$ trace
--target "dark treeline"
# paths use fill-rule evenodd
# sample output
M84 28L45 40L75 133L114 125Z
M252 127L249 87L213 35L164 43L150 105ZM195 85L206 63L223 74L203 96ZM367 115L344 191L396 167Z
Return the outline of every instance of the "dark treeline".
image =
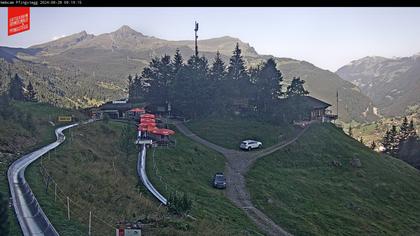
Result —
M283 74L277 69L275 60L271 58L256 67L247 68L244 60L241 54L241 50L237 44L227 65L223 62L219 53L210 61L206 57L192 56L185 62L178 49L173 58L167 55L152 60L148 67L144 68L141 75L129 76L129 100L134 101L144 101L151 105L167 107L170 103L173 113L185 116L193 119L216 114L224 115L233 113L273 121L290 121L294 119L301 113L301 109L296 109L295 103L292 98L309 94L303 87L304 81L299 78L294 78L290 86L283 93Z
M396 125L392 125L391 129L387 130L383 138L382 139L382 143L384 147L384 152L390 155L401 159L411 164L420 169L420 141L414 125L414 121L412 119L409 123L407 117L404 117L403 121L398 130ZM375 148L376 144L372 142L372 147Z
M4 94L0 94L0 122L4 124L4 121L11 121L16 122L22 125L22 127L33 132L35 132L34 120L33 119L31 113L26 113L17 109L10 103L14 100L19 101L37 101L36 96L35 98L36 93L30 82L28 84L25 89L22 79L16 74L12 78L10 82L8 92Z
M37 102L36 93L33 86L31 82L29 82L25 89L25 87L23 81L20 77L19 75L15 74L14 77L11 77L7 94L5 95L7 96L11 99L21 101L32 101Z

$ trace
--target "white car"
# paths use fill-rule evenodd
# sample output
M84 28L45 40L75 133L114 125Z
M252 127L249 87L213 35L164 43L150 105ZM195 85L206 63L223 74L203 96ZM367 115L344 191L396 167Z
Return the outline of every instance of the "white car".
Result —
M241 149L250 151L250 150L258 148L262 148L262 142L257 141L253 140L245 140L241 142L240 147Z

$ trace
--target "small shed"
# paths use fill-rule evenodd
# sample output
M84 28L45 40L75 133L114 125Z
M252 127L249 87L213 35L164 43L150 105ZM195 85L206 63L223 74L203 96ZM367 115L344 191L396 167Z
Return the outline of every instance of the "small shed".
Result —
M98 111L103 116L105 113L109 115L111 119L112 118L117 119L121 118L125 118L126 114L127 111L133 108L131 103L115 103L109 102L99 106Z

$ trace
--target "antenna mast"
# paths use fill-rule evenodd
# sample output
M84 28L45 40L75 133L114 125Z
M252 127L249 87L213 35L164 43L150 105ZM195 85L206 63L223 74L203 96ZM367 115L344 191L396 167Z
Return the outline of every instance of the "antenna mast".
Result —
M199 25L196 21L195 24L195 30L194 28L195 34L195 56L198 57L198 50L197 41L198 37L197 33L199 26Z
M338 118L338 104L339 100L338 96L339 94L338 93L338 89L336 95L337 103L336 110L337 110L336 112L337 116L337 120Z

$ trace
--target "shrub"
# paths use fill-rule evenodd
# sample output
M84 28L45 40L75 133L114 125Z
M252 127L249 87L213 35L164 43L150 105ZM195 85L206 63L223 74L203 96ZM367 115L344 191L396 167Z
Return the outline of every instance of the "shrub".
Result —
M174 214L180 215L184 215L189 213L191 211L192 207L192 201L189 196L185 193L180 194L176 193L171 193L168 200L168 207L170 212Z

